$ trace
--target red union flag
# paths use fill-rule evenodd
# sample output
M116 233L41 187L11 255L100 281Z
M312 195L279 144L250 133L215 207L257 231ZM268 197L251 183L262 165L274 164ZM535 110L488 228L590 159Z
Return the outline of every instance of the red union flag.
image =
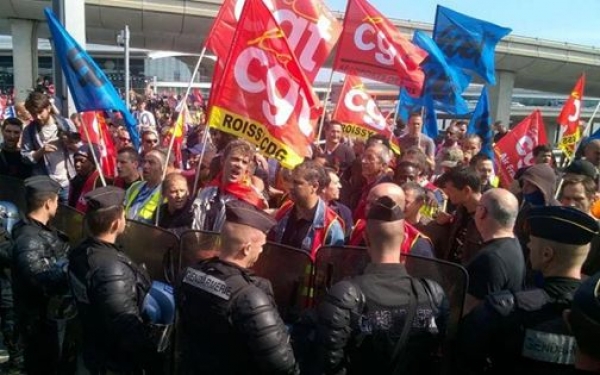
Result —
M573 157L575 152L575 148L582 135L579 128L579 124L581 112L581 108L585 83L585 75L582 74L571 93L564 106L557 120L557 121L560 126L560 139L558 145L569 158Z
M356 76L347 74L333 114L332 118L342 123L343 131L345 135L356 138L367 139L375 134L382 134L388 138L393 139L391 131L387 125L386 117L383 116L373 98L368 93L364 84L360 78ZM399 149L393 151L399 151Z
M278 160L286 167L291 168L300 163L310 154L310 146L314 136L314 125L316 121L316 111L312 110L317 100L312 89L292 51L283 32L265 5L259 0L247 0L242 12L231 47L231 51L217 83L208 124L218 129L245 139L256 145L262 153Z
M342 29L341 25L321 0L263 0L284 32L304 72L309 80L313 82L322 66L337 42ZM225 0L209 34L206 44L207 48L211 50L220 58L224 60L227 56L231 47L231 43L245 0Z
M91 111L81 113L82 125L85 129L81 129L82 139L85 143L91 143L97 145L100 150L100 155L96 155L102 168L103 176L111 178L115 177L116 165L116 154L112 138L102 113Z
M532 114L527 117L498 142L494 146L497 167L501 186L508 187L512 182L516 171L520 168L532 165L534 161L532 152L534 147L547 143L547 139L542 117L540 110L535 110Z
M345 72L354 72L363 77L403 87L413 96L420 96L425 76L419 65L427 57L427 53L403 37L394 25L365 0L349 0L345 15L343 31L341 36L333 66L334 70Z

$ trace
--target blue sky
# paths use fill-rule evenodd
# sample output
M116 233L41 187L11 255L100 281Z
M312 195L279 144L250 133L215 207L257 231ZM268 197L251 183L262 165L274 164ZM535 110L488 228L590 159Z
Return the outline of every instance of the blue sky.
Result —
M574 0L560 1L538 0L440 0L436 1L428 0L370 0L371 4L387 17L433 23L437 4L443 5L459 12L513 29L512 35L526 36L600 47L600 0ZM346 0L325 0L331 10L344 11L346 7Z

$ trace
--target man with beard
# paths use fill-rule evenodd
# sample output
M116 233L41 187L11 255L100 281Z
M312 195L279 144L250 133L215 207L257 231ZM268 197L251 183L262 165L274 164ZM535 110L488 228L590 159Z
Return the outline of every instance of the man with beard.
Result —
M166 168L166 156L161 150L153 149L145 155L143 165L143 175L144 181L140 181L133 183L126 193L125 202L126 218L142 222L153 225L156 212L158 207L161 203L161 185L164 168Z
M163 194L167 202L160 206L159 215L158 226L172 231L179 234L186 230L191 229L193 218L192 200L189 195L188 185L185 177L178 173L171 173L166 176L162 184Z
M263 210L267 206L265 200L252 186L249 168L255 153L255 148L245 140L235 140L230 142L224 150L221 158L222 162L221 171L205 188L201 189L193 203L194 214L193 229L198 230L220 232L225 219L225 204L232 200L241 200Z
M98 160L100 157L100 152L98 148L89 144L84 144L79 149L74 156L75 169L77 174L70 182L69 199L69 205L84 213L87 211L87 204L83 196L100 185L99 173L94 162L94 157Z
M17 118L6 118L3 122L1 127L3 142L0 146L0 175L24 179L30 176L32 172L31 165L24 163L21 155L21 151L19 147L19 143L23 129L23 123Z
M21 153L25 161L33 166L33 175L47 175L60 184L62 189L59 194L59 200L66 203L68 199L69 179L75 175L71 149L74 144L70 137L77 131L66 119L54 114L54 108L48 96L38 92L31 92L25 102L25 106L34 119L24 130L22 137L22 148Z
M141 181L142 179L138 169L139 167L139 153L132 147L125 147L118 150L117 159L117 176L114 181L113 185L122 188L126 190L135 182Z
M329 166L336 166L340 172L344 172L347 168L351 166L355 159L354 153L350 146L342 143L343 137L343 129L342 124L334 120L328 123L325 128L326 141L323 148L323 152Z
M249 269L258 259L266 242L266 233L275 223L269 215L244 202L233 200L225 204L226 217L221 234L221 247L219 256L204 261L185 270L177 292L183 350L181 366L184 374L220 374L224 375L247 374L294 374L298 372L288 332L275 306L272 288L268 280L254 276Z

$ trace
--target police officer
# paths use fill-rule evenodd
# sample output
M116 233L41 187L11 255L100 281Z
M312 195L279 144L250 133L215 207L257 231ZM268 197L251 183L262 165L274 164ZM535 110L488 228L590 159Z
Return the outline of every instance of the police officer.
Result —
M338 283L333 286L319 307L318 318L318 341L324 374L424 374L437 373L436 354L448 318L445 294L438 284L426 279L416 279L409 276L400 260L400 249L404 236L403 210L395 199L405 199L400 197L383 196L372 202L367 202L367 218L366 231L371 262L362 275Z
M575 367L574 374L591 374L600 372L600 347L598 344L598 337L600 337L600 271L584 281L577 291L575 292L571 308L565 311L565 319L577 343L577 349L575 355Z
M539 288L513 293L508 291L491 294L464 319L459 340L459 346L461 373L479 373L503 374L512 373L535 374L557 374L568 370L574 363L574 341L562 317L563 311L570 306L574 293L580 285L581 268L589 249L589 243L598 231L598 225L589 215L571 207L546 206L532 208L528 214L530 259L533 270L544 278Z
M219 256L202 262L185 270L177 295L180 313L183 356L183 374L293 374L297 372L297 367L287 331L275 305L271 285L267 280L256 277L248 270L257 260L266 241L266 234L275 223L271 217L245 202L234 200L225 204L225 223L221 233L221 248Z
M47 176L35 176L25 180L27 211L26 218L16 224L12 231L13 242L12 267L14 301L17 314L19 330L23 338L25 349L24 355L26 372L31 375L65 373L70 365L63 352L62 332L65 328L63 322L69 316L68 287L66 268L69 247L67 236L49 225L49 221L55 216L58 206L58 196L61 186Z
M96 189L85 195L88 208L85 218L90 235L69 254L69 279L80 317L83 331L83 357L85 365L92 375L115 374L140 374L163 373L155 342L151 338L148 320L143 313L143 302L151 286L151 281L146 271L131 261L115 244L117 236L125 231L126 222L123 204L125 194L122 189L108 186Z

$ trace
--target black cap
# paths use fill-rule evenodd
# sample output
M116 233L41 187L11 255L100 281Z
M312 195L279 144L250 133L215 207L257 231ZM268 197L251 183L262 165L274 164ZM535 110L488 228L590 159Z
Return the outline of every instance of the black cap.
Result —
M48 176L44 175L39 176L34 176L26 179L24 182L26 189L26 195L30 196L37 193L53 193L58 194L61 189L61 185L57 182L53 180Z
M264 212L245 202L237 200L232 200L226 204L226 221L230 223L234 223L249 226L257 229L265 233L267 233L270 229L276 225L276 221L271 216Z
M591 178L596 179L598 172L595 166L590 162L586 160L576 160L569 165L564 171L566 173L586 176Z
M87 144L87 143L80 146L74 156L81 156L85 157L90 160L93 160L94 156L92 155L92 151L98 161L101 157L101 156L99 148L95 145Z
M84 195L84 199L86 200L88 206L88 210L95 210L113 207L116 206L123 206L124 202L125 195L125 191L120 188L112 186L107 186L95 189Z
M376 200L371 204L366 216L367 220L376 220L389 222L396 221L404 219L404 213L402 209L393 199L388 196L382 196Z
M580 311L586 315L590 319L600 325L600 271L584 281L582 283L575 293L572 302L572 308Z
M546 206L544 207L534 207L529 212L527 221L530 228L530 235L560 243L578 245L588 244L599 231L598 223L589 215L577 209L571 207L553 206Z

